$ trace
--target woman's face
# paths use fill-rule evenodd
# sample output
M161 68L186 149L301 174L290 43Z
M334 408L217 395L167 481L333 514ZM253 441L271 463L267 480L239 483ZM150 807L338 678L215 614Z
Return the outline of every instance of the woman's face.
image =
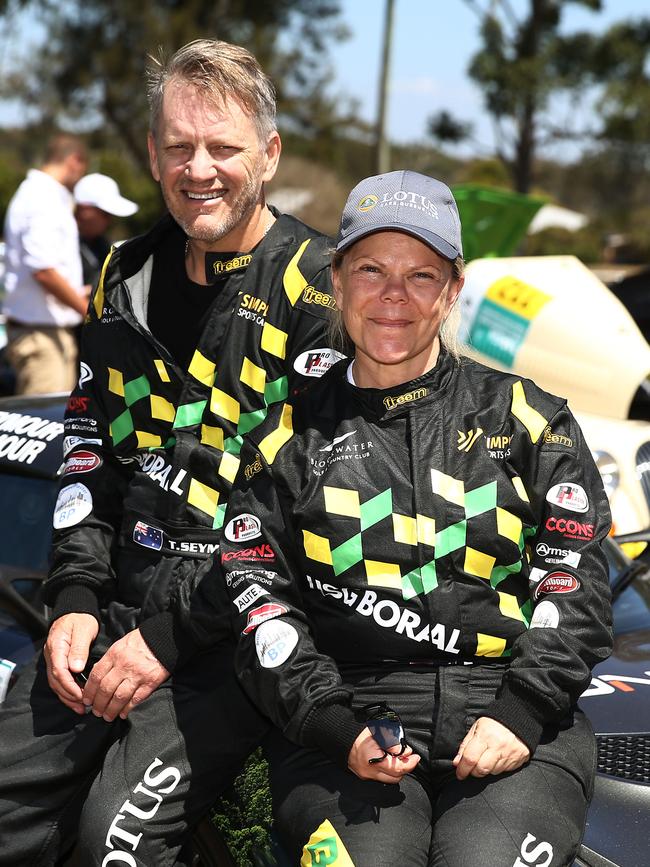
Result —
M386 388L415 378L435 366L439 349L438 334L442 323L450 311L462 287L463 279L455 280L452 275L452 263L412 236L397 231L382 231L367 236L356 243L345 253L341 266L332 272L334 294L348 333L356 348L354 371L355 382L362 387Z

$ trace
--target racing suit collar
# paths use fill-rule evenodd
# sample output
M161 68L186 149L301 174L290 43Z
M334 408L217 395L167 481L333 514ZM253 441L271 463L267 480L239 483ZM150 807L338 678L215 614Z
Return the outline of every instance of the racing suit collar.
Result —
M350 360L345 359L337 364L334 368L342 381L341 385L349 390L356 400L377 419L389 418L405 413L414 405L420 406L438 400L454 378L458 367L457 361L442 346L436 365L424 374L412 380L387 389L361 388L350 383L346 375Z

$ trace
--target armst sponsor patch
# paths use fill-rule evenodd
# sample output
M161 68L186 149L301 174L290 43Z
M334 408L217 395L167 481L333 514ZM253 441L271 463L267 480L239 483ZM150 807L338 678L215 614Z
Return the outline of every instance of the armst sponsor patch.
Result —
M60 529L73 526L81 522L92 510L93 502L90 490L81 483L75 483L61 488L56 503L53 518L53 528Z

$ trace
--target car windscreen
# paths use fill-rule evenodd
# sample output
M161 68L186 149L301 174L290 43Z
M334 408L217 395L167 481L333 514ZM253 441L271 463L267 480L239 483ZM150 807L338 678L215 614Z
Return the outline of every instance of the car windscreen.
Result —
M11 566L37 572L47 570L48 556L52 532L52 516L58 490L58 481L3 474L0 478L0 514L3 518L0 522L0 565Z

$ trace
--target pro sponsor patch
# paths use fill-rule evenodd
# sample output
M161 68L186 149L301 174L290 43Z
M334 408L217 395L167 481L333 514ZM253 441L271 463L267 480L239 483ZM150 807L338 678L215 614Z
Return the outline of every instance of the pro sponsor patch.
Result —
M242 634L248 634L266 621L277 617L283 614L288 613L288 609L284 606L278 603L267 603L250 611L247 616L247 626L243 629Z
M252 584L243 591L240 595L233 599L233 603L241 613L248 608L258 599L262 596L268 595L269 591L256 584Z
M305 376L312 377L320 377L336 363L346 356L327 346L322 348L315 348L305 352L298 356L294 362L294 369L299 373Z
M261 534L261 526L260 522L254 515L247 513L243 513L230 520L226 526L224 533L227 539L233 542L242 542L251 539L258 538Z
M580 582L576 577L569 573L560 571L555 571L548 574L544 579L540 581L535 590L534 597L537 600L542 594L557 593L570 593L576 591L581 586Z
M298 632L292 625L283 621L272 620L262 623L255 632L255 644L258 660L263 668L276 668L287 660L298 643Z
M63 471L64 475L69 474L78 474L90 472L99 468L103 463L102 458L94 452L83 450L79 450L65 462Z
M55 529L61 529L75 525L82 521L92 510L93 502L91 492L85 485L79 482L63 487L59 493L55 506L53 518L53 525Z
M547 600L543 600L535 608L530 624L530 628L557 628L559 624L559 612L556 606L551 602Z
M588 512L589 504L587 495L584 489L580 485L570 482L562 482L550 488L546 495L546 500L550 503L567 510L580 513Z

